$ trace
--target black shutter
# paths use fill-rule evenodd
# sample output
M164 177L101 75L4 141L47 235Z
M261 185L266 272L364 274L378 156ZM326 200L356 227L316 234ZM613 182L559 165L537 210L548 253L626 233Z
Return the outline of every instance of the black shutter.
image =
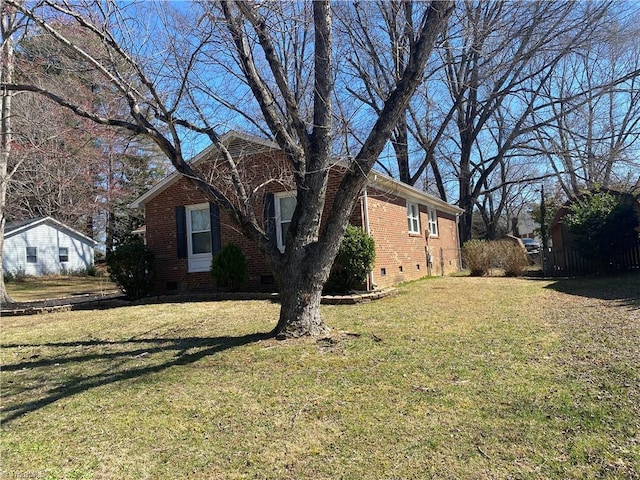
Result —
M209 206L210 210L210 221L211 235L212 255L217 254L221 249L221 240L220 219L220 215L218 206L211 202Z
M269 238L269 243L273 246L277 245L276 227L275 210L275 198L273 193L266 193L264 201L264 209L263 213L265 230L268 238Z
M187 240L186 217L186 211L184 206L178 206L175 208L176 222L176 231L177 253L177 258L187 258Z

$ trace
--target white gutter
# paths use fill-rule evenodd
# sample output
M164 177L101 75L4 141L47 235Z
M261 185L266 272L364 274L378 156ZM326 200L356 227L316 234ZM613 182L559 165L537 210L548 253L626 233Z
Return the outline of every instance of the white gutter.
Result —
M369 175L369 186L376 188L388 193L411 200L417 203L423 204L452 215L463 213L463 209L449 203L435 196L418 189L415 187L402 183L388 176L376 171L372 171Z

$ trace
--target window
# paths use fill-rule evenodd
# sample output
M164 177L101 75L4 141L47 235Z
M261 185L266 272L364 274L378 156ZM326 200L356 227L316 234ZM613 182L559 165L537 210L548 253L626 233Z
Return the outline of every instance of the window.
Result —
M284 193L282 194L276 194L275 203L276 225L277 244L279 249L283 252L285 247L287 234L295 208L297 203L296 198L294 193Z
M438 236L438 226L437 211L434 209L429 208L428 210L429 226L429 232L430 236Z
M420 234L419 208L418 204L407 202L407 209L408 229L409 234Z
M59 250L59 261L60 263L64 263L69 261L68 251L68 247L60 247Z
M37 247L26 247L26 262L29 263L37 263Z
M210 270L212 256L211 223L209 204L199 204L186 207L187 238L188 260L188 272L201 272Z
M188 218L188 222L190 246L190 253L194 255L201 254L211 253L211 234L209 210L208 205L206 207L189 210Z

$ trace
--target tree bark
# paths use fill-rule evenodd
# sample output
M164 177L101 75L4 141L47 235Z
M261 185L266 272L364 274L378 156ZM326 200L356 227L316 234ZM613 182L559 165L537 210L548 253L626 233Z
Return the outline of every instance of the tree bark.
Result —
M410 171L409 140L407 120L405 115L402 115L399 120L393 135L392 136L392 142L391 142L395 152L398 168L400 181L407 184L413 185Z
M11 104L14 93L3 88L0 94L0 200L0 304L11 302L11 298L7 293L4 281L4 270L2 265L4 237L6 221L6 198L8 183L10 179L8 167L12 141L11 118ZM0 83L9 83L13 81L14 56L12 35L17 13L10 11L3 1L0 5L0 35L2 43L0 53Z
M281 306L279 320L272 333L279 338L295 338L307 335L314 336L320 336L325 334L329 331L324 322L320 310L322 291L330 272L331 264L323 260L321 253L317 252L306 253L301 250L292 254L287 265L282 269L279 290Z

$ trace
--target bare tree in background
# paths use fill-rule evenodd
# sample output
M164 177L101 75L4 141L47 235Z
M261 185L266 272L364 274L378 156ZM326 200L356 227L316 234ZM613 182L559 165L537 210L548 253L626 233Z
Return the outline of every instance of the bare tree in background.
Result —
M326 331L319 309L321 294L350 214L372 168L408 102L422 80L426 62L453 9L453 2L443 1L416 4L421 10L402 74L394 84L345 173L330 216L321 231L320 222L325 205L329 169L333 161L334 103L343 97L335 94L334 81L338 73L333 42L332 11L329 2L314 2L308 8L312 16L292 15L293 4L233 2L182 4L179 10L168 4L143 4L126 7L110 2L89 3L77 8L47 0L29 8L14 0L6 0L61 42L89 68L103 76L127 103L128 111L106 117L105 112L77 104L70 92L52 91L38 83L3 84L4 89L33 91L99 124L125 129L153 140L179 172L187 176L202 193L228 212L241 231L261 248L278 282L281 301L280 319L273 333L285 336L316 335ZM248 119L257 109L262 119L254 125L269 132L284 152L294 178L298 201L290 226L284 254L271 242L253 207L253 193L244 185L233 157L226 151L224 169L234 190L230 196L199 174L186 160L182 137L185 130L205 135L224 152L216 127L216 109L227 109ZM90 53L57 30L55 17L70 19L97 39L101 47ZM313 62L301 64L288 55L287 42L296 43L298 53L303 47ZM220 95L233 82L240 99ZM308 27L314 33L303 46L300 35ZM140 9L159 9L146 16Z
M566 197L573 198L581 194L585 189L592 190L599 187L630 189L640 186L640 88L640 12L636 9L635 14L619 15L607 22L608 28L593 39L589 48L577 55L568 58L558 67L558 74L545 90L553 120L535 131L535 141L531 141L531 149L547 161Z
M4 184L6 193L3 210L5 221L17 221L36 217L51 216L104 243L107 253L128 236L129 232L143 223L142 215L125 206L164 175L163 164L157 160L158 155L150 146L126 131L106 127L80 117L34 92L7 92L11 97L11 139L6 150L7 174ZM99 76L82 65L77 55L70 55L65 59L67 52L60 42L45 32L31 31L28 36L22 35L10 39L14 44L13 67L19 78L46 82L47 88L59 91L73 91L75 102L86 107L91 106L104 112L121 110L122 106ZM83 39L83 31L70 24L59 23L56 28L86 50L96 47L91 45L92 37ZM94 97L95 90L100 90L99 103Z
M467 0L458 3L446 36L429 61L425 81L392 134L397 176L401 181L415 185L428 173L432 191L446 199L448 195L457 197L459 206L465 210L460 222L462 242L470 238L473 212L480 209L490 235L505 210L507 200L518 184L539 181L547 176L540 150L532 147L536 133L559 121L572 123L580 108L589 103L588 96L600 99L608 86L618 85L620 80L636 68L626 62L606 76L594 77L590 85L575 86L575 80L567 79L573 88L559 93L555 86L564 63L576 58L592 58L593 54L584 56L615 21L612 2L536 1L532 2L477 1ZM358 47L361 55L348 57L349 66L354 73L349 88L361 103L374 111L378 110L404 63L412 29L411 17L403 2L380 2L378 10L366 3L358 4L356 21L341 25L341 31L352 47ZM591 71L584 64L582 74ZM535 163L543 168L529 168Z
M350 74L350 81L344 88L375 113L379 112L390 90L404 70L416 27L415 12L410 2L394 1L360 2L353 5L353 17L345 17L346 22L341 22L338 28L344 43L346 67ZM397 175L392 171L391 165L378 161L378 166L404 183L415 185L429 168L435 180L436 192L444 201L448 198L441 175L440 166L435 159L435 147L442 138L453 115L453 107L448 113L432 106L435 96L430 81L441 66L440 61L432 56L425 72L425 79L404 113L399 118L390 139L395 156ZM351 130L349 134L359 139L360 132ZM418 161L413 159L421 150L425 153Z

